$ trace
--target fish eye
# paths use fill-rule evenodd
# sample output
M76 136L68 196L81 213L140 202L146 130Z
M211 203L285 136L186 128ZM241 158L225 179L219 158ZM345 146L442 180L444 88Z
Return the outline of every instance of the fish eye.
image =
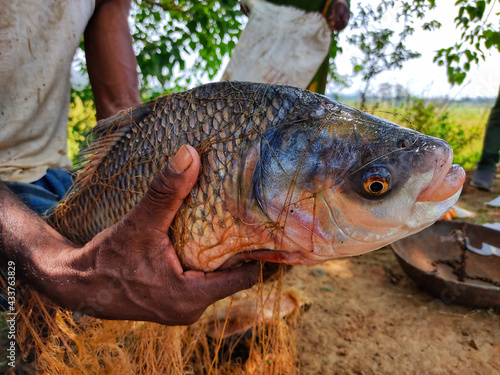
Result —
M376 196L381 195L385 193L390 189L391 185L391 175L386 169L382 168L374 168L366 173L363 180L363 185L365 192L372 196Z

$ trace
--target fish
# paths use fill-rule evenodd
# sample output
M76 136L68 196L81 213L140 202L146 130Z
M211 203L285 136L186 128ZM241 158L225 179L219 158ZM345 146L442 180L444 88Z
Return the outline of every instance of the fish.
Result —
M236 82L209 83L184 92L163 96L99 122L93 130L94 142L88 147L72 189L48 219L57 230L75 243L84 244L125 215L143 196L153 178L184 144L196 147L201 159L200 175L196 184L177 213L169 233L184 268L210 272L252 259L294 265L313 265L332 259L366 253L424 229L442 217L458 200L465 177L464 168L453 164L453 150L446 142L344 105L325 96L289 86Z

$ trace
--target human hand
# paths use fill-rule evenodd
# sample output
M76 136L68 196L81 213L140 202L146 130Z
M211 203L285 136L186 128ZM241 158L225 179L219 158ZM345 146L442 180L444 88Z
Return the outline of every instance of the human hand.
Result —
M259 278L259 264L244 264L237 268L211 273L183 270L170 240L166 233L178 209L196 181L200 165L199 156L191 146L184 146L154 180L142 200L120 221L100 233L82 248L77 248L42 221L33 223L31 231L26 229L26 220L20 220L25 224L18 228L11 228L6 235L2 232L2 239L13 259L24 268L27 280L54 301L64 307L101 318L153 321L169 325L181 325L194 323L211 303L243 289L251 287ZM12 230L20 232L20 238L12 234ZM37 220L32 214L30 220Z
M332 31L340 31L344 29L347 25L349 21L350 17L350 11L349 6L345 0L336 0L330 7L327 17L328 22L330 27Z

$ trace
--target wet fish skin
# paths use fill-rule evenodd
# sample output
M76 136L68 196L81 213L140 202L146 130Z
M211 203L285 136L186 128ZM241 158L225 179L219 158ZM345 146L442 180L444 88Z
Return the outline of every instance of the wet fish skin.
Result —
M446 143L340 104L323 96L291 87L232 82L205 85L189 91L160 98L100 122L94 130L98 140L87 151L89 161L78 176L75 186L49 220L63 234L78 243L87 242L97 233L120 219L144 194L153 178L184 143L192 144L201 153L202 167L199 180L177 215L171 233L180 257L186 267L208 271L216 269L230 260L251 255L252 250L268 249L273 251L255 253L262 259L297 264L310 264L340 256L351 255L372 250L430 225L458 198L458 193L443 202L436 202L414 212L417 198L428 185L439 168L444 168L453 153ZM386 194L373 196L363 189L363 180L374 171L383 170L390 178L391 187Z

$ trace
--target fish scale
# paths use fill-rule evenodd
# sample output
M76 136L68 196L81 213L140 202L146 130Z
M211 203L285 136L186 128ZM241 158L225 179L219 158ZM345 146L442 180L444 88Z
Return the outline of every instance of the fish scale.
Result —
M85 152L87 162L80 170L74 186L49 219L54 227L74 242L82 244L123 217L144 195L150 183L182 145L189 144L196 148L201 158L201 171L197 182L176 215L170 233L179 257L186 268L210 271L247 259L285 262L289 264L313 264L342 256L365 253L423 229L441 217L457 201L463 177L459 168L451 168L452 149L444 142L351 108L317 94L291 87L239 82L223 82L205 85L192 90L159 98L99 122L94 129L95 141ZM376 181L375 192L369 190L371 181ZM431 191L443 198L432 200ZM422 193L426 199L422 202L418 201Z
M97 140L88 162L77 179L75 186L49 220L63 234L73 241L81 244L90 240L94 235L115 222L133 207L144 194L152 179L184 143L191 144L201 153L203 168L199 181L177 219L177 228L180 221L185 230L177 231L175 241L180 248L190 241L200 241L196 235L203 236L209 231L225 231L234 220L224 207L221 179L225 176L228 169L234 170L240 161L235 155L235 151L254 139L258 134L246 136L250 129L255 129L253 118L258 114L264 114L267 118L259 124L271 124L281 109L278 102L286 92L270 88L260 91L260 85L250 84L223 84L203 87L189 92L170 95L146 104L149 114L143 118L136 118L134 110L124 112L110 119L102 121L96 126ZM221 234L215 242L223 241Z

